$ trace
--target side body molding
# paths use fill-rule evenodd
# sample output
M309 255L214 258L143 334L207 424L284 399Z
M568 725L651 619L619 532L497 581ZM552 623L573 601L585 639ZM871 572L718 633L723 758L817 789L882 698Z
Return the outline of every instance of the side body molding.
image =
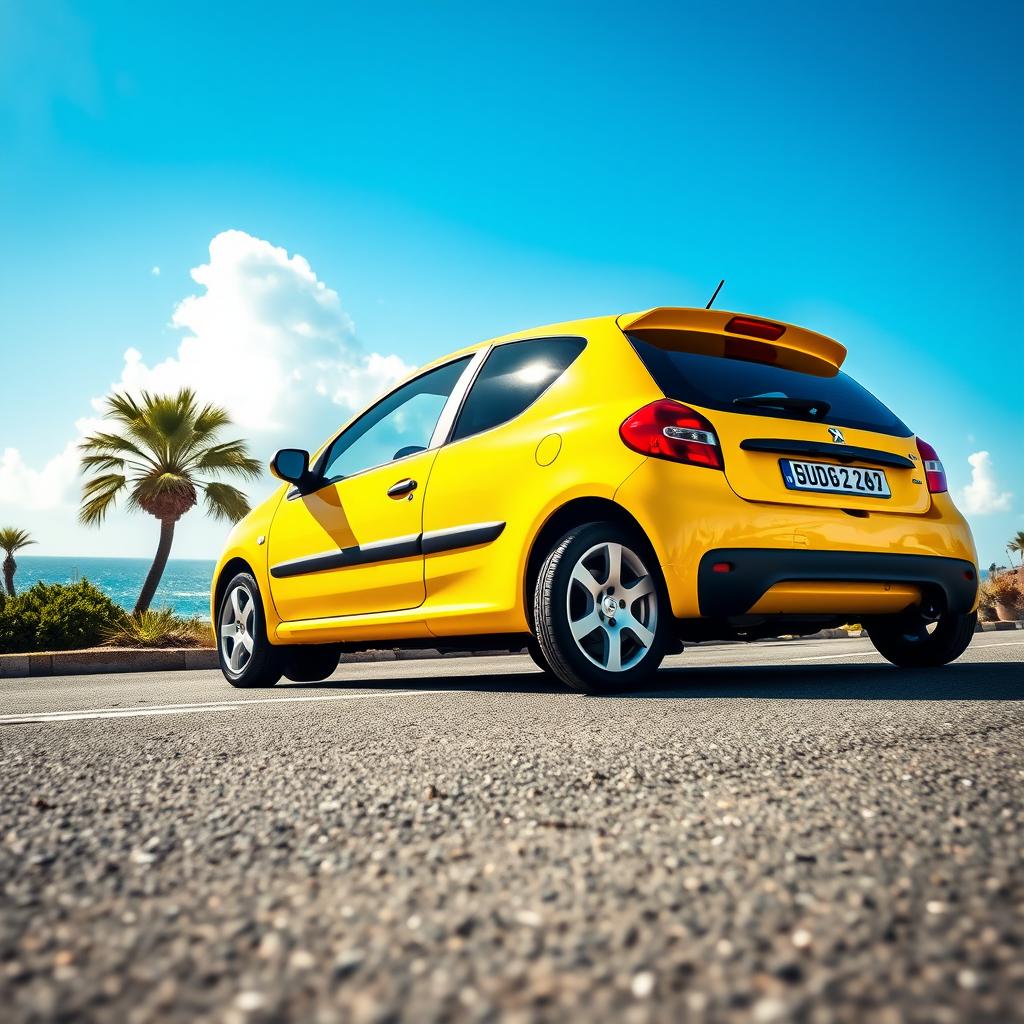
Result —
M454 528L398 537L321 553L281 563L270 568L272 578L286 578L318 572L437 553L489 543L497 538L505 528L505 522L474 523Z

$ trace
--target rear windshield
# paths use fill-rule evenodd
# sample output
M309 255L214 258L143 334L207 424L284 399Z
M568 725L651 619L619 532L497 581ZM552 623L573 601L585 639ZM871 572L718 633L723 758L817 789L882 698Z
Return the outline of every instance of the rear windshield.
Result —
M889 409L849 376L840 371L835 376L824 377L745 360L662 349L630 334L630 340L657 384L667 397L710 408L776 418L823 420L830 424L865 429L897 436L908 436L912 433ZM737 405L734 400L760 397L808 400L829 404L828 412L821 416L811 412L745 403Z

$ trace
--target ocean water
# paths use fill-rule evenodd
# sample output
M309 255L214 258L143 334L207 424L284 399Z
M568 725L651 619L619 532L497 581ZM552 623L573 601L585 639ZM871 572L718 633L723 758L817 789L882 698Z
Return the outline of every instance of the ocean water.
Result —
M19 553L16 557L17 564L16 585L19 591L40 580L50 583L72 582L84 577L105 592L116 602L129 611L133 608L151 564L151 559L141 558L54 557L36 556ZM215 560L169 559L153 602L152 608L169 606L182 615L209 618L209 596Z

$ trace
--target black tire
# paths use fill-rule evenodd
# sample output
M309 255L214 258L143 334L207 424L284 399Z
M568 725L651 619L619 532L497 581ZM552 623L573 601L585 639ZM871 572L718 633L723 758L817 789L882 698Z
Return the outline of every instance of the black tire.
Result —
M540 670L549 675L554 674L552 669L545 657L538 641L535 636L531 634L527 640L526 645L528 653L534 663Z
M328 678L338 666L341 649L340 645L332 644L323 645L296 645L285 648L282 653L282 672L285 677L294 682L317 682Z
M574 528L555 544L540 568L534 592L534 624L540 652L554 674L572 689L592 694L629 690L650 679L659 667L672 634L672 616L665 588L654 553L645 539L613 523L596 522ZM612 560L618 546L620 567L616 576ZM629 599L630 593L639 587L640 594ZM592 621L592 631L584 632Z
M942 614L930 633L924 620L917 621L906 615L883 617L865 623L868 634L877 651L899 668L921 668L942 666L955 660L968 648L975 631L978 613L972 612L968 614Z
M281 649L270 644L267 636L263 606L258 585L250 573L242 572L233 577L225 588L218 613L216 625L217 647L221 670L228 682L235 688L272 687L281 677ZM234 633L228 631L230 626L236 626L240 620L245 628Z

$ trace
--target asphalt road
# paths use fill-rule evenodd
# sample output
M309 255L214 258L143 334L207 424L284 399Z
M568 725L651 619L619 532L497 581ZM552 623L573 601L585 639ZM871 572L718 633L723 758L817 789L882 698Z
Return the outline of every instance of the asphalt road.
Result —
M1024 633L980 634L959 663L938 671L898 672L858 639L693 649L669 661L652 690L627 697L590 698L563 692L518 656L348 665L323 684L234 692L212 671L0 681L0 1014L6 1020L342 1021L544 1019L938 1022L1024 1020Z

